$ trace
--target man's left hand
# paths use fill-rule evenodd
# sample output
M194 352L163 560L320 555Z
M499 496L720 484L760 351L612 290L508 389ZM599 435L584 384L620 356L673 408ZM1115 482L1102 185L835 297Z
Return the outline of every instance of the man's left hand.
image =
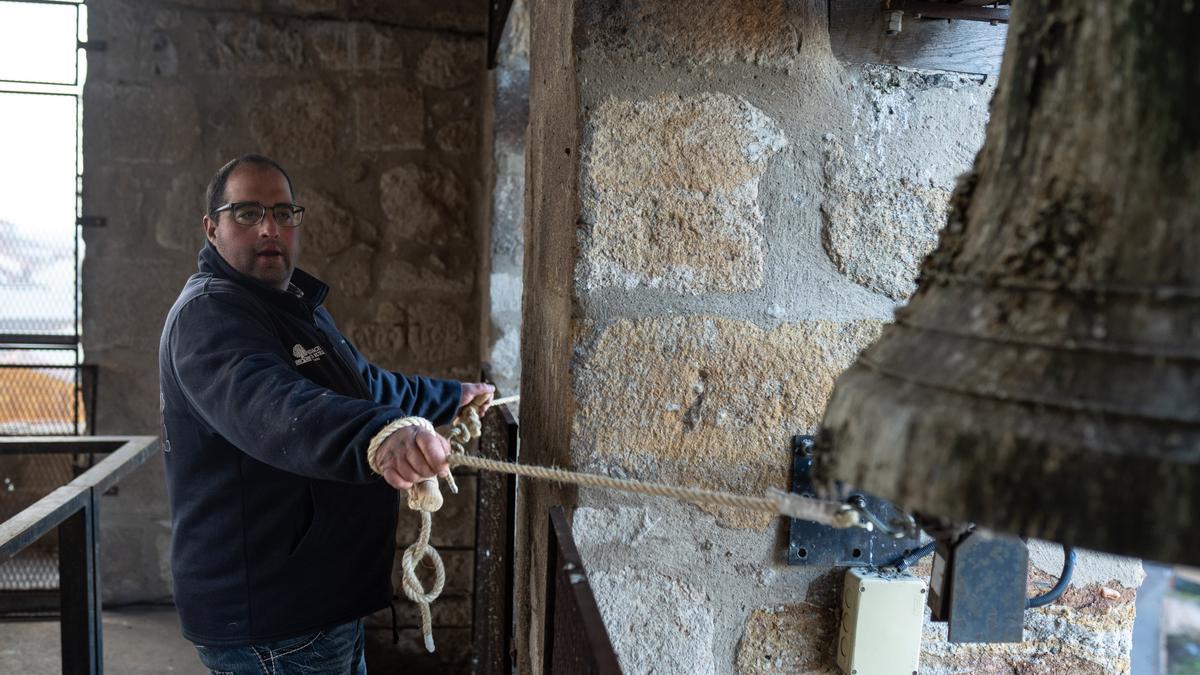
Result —
M462 383L462 394L459 407L461 408L481 396L485 397L479 406L479 413L481 417L486 413L490 406L494 397L495 391L495 386L491 384L481 383Z

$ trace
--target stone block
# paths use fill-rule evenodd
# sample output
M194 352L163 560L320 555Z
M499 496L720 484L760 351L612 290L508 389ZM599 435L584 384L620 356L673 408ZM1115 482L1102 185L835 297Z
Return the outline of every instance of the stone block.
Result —
M426 98L429 103L429 115L431 119L442 121L457 119L468 119L473 118L478 109L478 98L477 93L470 90L446 91L426 88L425 93Z
M519 391L520 351L520 334L519 325L514 322L514 325L508 326L501 330L499 338L494 341L488 353L488 361L491 366L492 374L498 387L507 392Z
M471 0L443 0L433 5L423 0L349 0L348 7L350 18L360 18L408 26L416 29L485 35L487 28L487 6Z
M88 27L92 39L107 42L107 48L101 52L91 52L88 56L88 79L98 81L144 81L177 75L179 66L178 51L188 48L179 32L183 17L178 11L139 5L114 0L88 7Z
M378 275L380 280L378 286L382 290L409 292L418 290L470 294L475 282L474 251L459 248L452 248L448 250L433 250L422 256L414 250L407 251L407 260L399 257L408 247L400 246L393 242L389 247L389 256L385 259Z
M170 85L150 86L97 82L89 83L84 92L84 106L88 113L84 117L84 138L92 137L87 146L95 153L110 161L158 164L175 164L192 158L199 149L201 131L196 99L191 87Z
M576 350L574 446L576 463L603 469L614 466L636 477L760 495L769 487L784 488L791 461L790 442L794 434L813 430L818 425L835 378L878 333L880 322L803 321L765 330L752 323L709 316L680 316L617 321L607 326L585 325ZM715 511L727 525L764 528L770 518L752 513Z
M714 674L718 671L714 653L715 624L711 599L702 588L645 566L636 568L626 567L615 570L589 570L589 581L623 672L638 673L661 672L667 673Z
M330 21L311 23L308 29L309 42L322 68L341 71L350 70L374 71L403 68L404 64L404 45L407 40L408 33L404 29L378 26L357 22Z
M154 245L160 227L172 231L178 228L178 237L183 238L184 218L167 218L164 198L171 184L162 173L146 166L126 163L95 166L84 175L83 194L84 210L90 214L103 214L107 219L105 227L84 229L87 256L104 258L153 257L157 252ZM197 230L201 230L197 220L192 219L191 223ZM196 206L194 211L203 210Z
M755 609L746 621L737 649L737 672L748 675L796 673L838 675L840 671L836 665L835 649L839 618L838 612L830 607L802 603Z
M189 275L195 271L194 256L181 257L192 261L185 263L180 259L108 257L89 256L84 259L82 280L84 289L82 307L85 341L91 359L93 350L127 349L157 351L161 323ZM146 362L126 364L132 370L143 369L142 379L156 383L155 359ZM156 394L151 398L152 416L157 412ZM113 404L105 401L104 405L106 418ZM102 293L89 293L86 289L102 289Z
M493 316L508 313L518 313L522 310L523 282L522 276L519 270L515 272L494 272L490 275L489 286L490 311Z
M367 320L347 322L346 333L352 341L368 358L382 366L414 373L418 366L441 365L473 360L474 331L467 331L467 317L472 316L472 305L464 299L458 302L448 301L444 304L435 302L413 302L401 304L389 301L378 302L373 316Z
M451 494L444 481L440 481L444 502L442 509L434 514L430 540L436 547L473 547L475 542L476 504L476 477L472 475L455 475L460 491L458 495ZM397 545L402 550L415 541L419 533L420 523L419 513L402 505L397 533Z
M417 66L417 76L423 84L441 89L452 89L468 84L485 71L486 43L484 39L469 39L438 37L432 40L419 58Z
M460 155L472 153L476 150L477 134L475 121L464 120L450 122L438 129L435 134L435 140L439 149L448 154Z
M370 151L418 149L424 147L424 104L420 90L412 86L397 84L358 89L354 96L357 125L357 146L359 150Z
M340 0L266 0L266 9L269 11L292 14L309 15L327 15L337 13L341 4Z
M320 165L333 157L337 143L337 130L343 126L343 116L333 91L323 84L312 82L260 92L257 104L251 112L250 128L262 152L275 158L286 166L308 167Z
M467 193L459 178L451 169L435 164L406 164L388 170L381 175L380 182L381 207L388 220L383 236L389 242L416 239L428 244L439 244L468 237L467 216L470 211Z
M581 286L585 291L610 286L662 288L682 293L735 292L754 289L762 284L764 259L758 184L770 158L787 143L776 123L745 100L722 94L706 93L694 96L666 94L644 101L607 100L598 107L586 124L590 139L583 156Z
M332 195L322 191L313 190L305 192L296 199L306 207L303 224L303 254L305 258L318 258L334 256L347 248L353 241L356 217Z
M355 298L364 297L373 288L372 269L372 260L375 254L374 249L366 244L358 243L332 258L326 269L327 280L331 288L331 296Z
M210 15L200 22L204 36L201 41L202 51L214 69L245 76L257 77L288 74L305 67L304 36L301 22L273 18L263 19L241 16Z
M204 194L209 179L192 172L185 172L175 175L171 180L170 187L165 197L165 210L159 215L151 219L155 229L155 240L162 248L187 253L198 252L206 240L203 228L203 218L205 209Z
M717 2L686 3L669 0L634 1L621 0L617 2L590 2L585 4L585 34L589 42L602 49L615 51L627 58L653 60L667 59L672 61L703 64L744 62L762 66L785 68L794 63L805 35L789 12L785 0L741 0L735 3Z

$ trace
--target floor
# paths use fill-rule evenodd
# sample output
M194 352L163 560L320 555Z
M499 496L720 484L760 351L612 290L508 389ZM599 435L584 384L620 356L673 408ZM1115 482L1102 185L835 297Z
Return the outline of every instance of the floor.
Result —
M159 675L165 673L176 673L184 675L207 675L209 671L201 665L191 644L180 635L176 612L172 606L130 606L116 609L105 609L103 617L103 638L105 671L125 675ZM0 625L0 673L20 673L28 675L54 675L61 674L59 624L56 620L30 622L6 622Z

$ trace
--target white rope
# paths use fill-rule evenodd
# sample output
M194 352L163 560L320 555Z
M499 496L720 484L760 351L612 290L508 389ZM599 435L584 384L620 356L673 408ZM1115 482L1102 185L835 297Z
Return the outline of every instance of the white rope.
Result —
M510 463L465 454L465 445L482 434L478 399L463 407L447 435L453 452L447 459L450 466L469 466L477 469L592 487L597 487L671 498L699 505L744 509L812 521L838 528L864 526L857 512L845 504L809 498L773 489L767 496L756 496L611 477L556 468ZM445 580L444 565L436 549L429 544L433 512L439 509L442 503L435 478L415 484L408 492L408 506L421 512L421 528L417 541L406 549L403 558L403 588L406 596L420 607L426 650L434 652L430 605L441 593ZM434 425L421 417L406 417L391 422L373 437L368 447L368 463L374 472L380 473L376 463L378 450L386 438L400 429L413 426L432 431ZM433 589L426 592L416 576L416 565L425 558L432 560L436 576ZM451 474L446 479L453 493L458 493ZM508 402L519 397L509 397L492 403Z

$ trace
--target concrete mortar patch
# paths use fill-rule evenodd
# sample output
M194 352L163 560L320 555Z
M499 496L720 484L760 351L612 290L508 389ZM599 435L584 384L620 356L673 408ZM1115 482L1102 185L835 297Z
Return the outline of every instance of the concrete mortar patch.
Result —
M713 650L715 627L712 607L701 589L647 567L626 567L613 571L596 570L589 573L590 583L623 672L634 674L643 673L687 673L697 675L714 675L717 671Z
M812 321L785 324L768 331L748 322L701 315L618 321L604 328L586 327L577 343L575 441L577 464L617 466L635 476L759 495L769 487L785 488L791 435L816 428L835 378L880 331L881 321L834 322ZM719 513L725 525L764 528L770 517L741 512Z
M1077 550L1077 564L1071 580L1071 586L1083 586L1091 584L1103 584L1113 581L1126 588L1139 588L1145 577L1142 562L1138 559L1084 550ZM1029 540L1028 545L1031 565L1055 577L1061 573L1063 561L1063 549L1059 544L1038 540Z
M825 192L821 208L824 222L822 241L828 255L839 271L858 284L896 300L903 300L915 290L917 273L921 262L937 243L937 233L945 223L950 190L943 187L915 184L906 176L889 177L869 162L850 152L830 134L826 139L824 168Z
M581 265L578 282L585 291L611 286L661 288L687 293L745 291L761 286L763 275L763 238L759 231L764 219L759 204L758 186L769 159L788 143L774 120L744 100L715 92L694 96L663 94L645 101L606 100L588 120L589 139L582 162L582 196Z

